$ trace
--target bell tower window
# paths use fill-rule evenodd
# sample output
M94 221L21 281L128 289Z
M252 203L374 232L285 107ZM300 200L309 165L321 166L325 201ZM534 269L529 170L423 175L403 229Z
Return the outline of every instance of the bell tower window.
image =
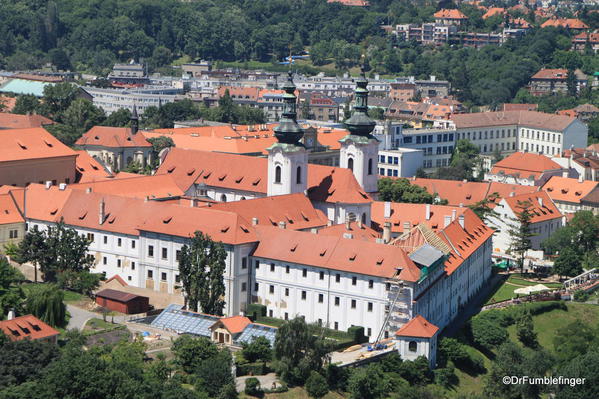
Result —
M275 183L281 183L281 166L276 166L275 169Z
M302 182L302 171L301 166L298 166L296 170L296 184L301 184Z
M353 158L348 158L348 164L347 166L352 172L354 168L354 162Z

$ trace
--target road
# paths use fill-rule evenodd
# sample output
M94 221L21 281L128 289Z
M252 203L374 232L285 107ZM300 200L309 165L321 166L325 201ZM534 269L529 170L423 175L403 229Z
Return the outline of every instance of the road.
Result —
M81 330L87 321L92 318L102 318L101 314L92 312L73 305L67 304L67 311L70 313L71 317L68 322L67 329L77 329ZM125 316L118 315L120 316L114 316L114 323L123 323L125 319ZM113 316L107 316L107 321L113 321Z

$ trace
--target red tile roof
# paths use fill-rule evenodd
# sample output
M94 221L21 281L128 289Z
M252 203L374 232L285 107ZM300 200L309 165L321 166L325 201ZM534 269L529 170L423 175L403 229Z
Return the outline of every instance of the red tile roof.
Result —
M469 18L460 11L456 9L441 9L434 14L434 17L440 19L467 19Z
M37 340L57 336L60 332L32 315L25 315L9 320L0 321L0 328L6 337L12 341L17 341L27 339Z
M568 72L568 69L557 69L543 68L531 77L531 79L545 79L562 80L566 80Z
M401 248L390 245L326 235L269 227L257 226L256 230L260 241L253 256L258 257L342 271L359 274L389 278L396 276L398 269L401 269L398 278L408 281L417 281L420 276L420 270Z
M42 127L46 125L54 124L55 122L41 115L34 114L32 115L24 115L8 113L0 113L0 129L24 129Z
M256 87L242 87L226 86L222 86L218 88L218 96L219 98L224 96L227 90L229 91L229 95L233 98L238 100L257 101L258 95L260 88Z
M533 111L501 111L497 112L488 112L464 114L453 114L451 117L458 129L466 128L491 127L495 127L515 125L520 125L535 128L548 129L556 131L563 130L576 120L575 118Z
M488 10L482 17L483 19L487 19L496 15L502 15L506 14L506 12L505 8L493 7L492 7L488 9Z
M233 154L228 154L202 151L186 150L175 147L170 150L156 174L171 174L177 183L183 190L187 190L193 183L203 183L209 186L233 189L263 194L267 194L267 159ZM373 200L364 192L349 169L319 165L308 164L308 195L311 200L321 202L368 203Z
M318 230L318 234L323 235L329 235L338 237L342 237L347 234L351 234L353 239L369 241L374 241L382 236L377 231L363 224L355 222L350 222L349 227L345 224L338 224L325 227Z
M75 144L81 146L101 146L111 148L134 147L151 147L152 145L147 141L141 131L136 134L131 134L131 129L126 127L118 127L94 126L81 137L77 140Z
M433 324L429 322L423 317L421 315L417 315L404 325L396 332L396 336L412 337L423 338L431 338L438 332L439 328Z
M75 158L77 154L71 149L63 144L43 128L29 128L27 129L16 129L0 130L0 143L3 143L0 147L0 162L16 161L20 160L44 158L67 157L71 157Z
M504 103L503 106L503 111L536 111L538 108L538 104L520 104Z
M76 161L77 183L83 183L107 179L113 176L107 171L104 168L98 161L89 155L86 151L81 150L79 151L75 151L77 155Z
M243 316L238 315L234 316L221 318L215 323L211 327L211 329L221 324L232 334L237 334L242 332L252 321L248 318Z
M442 199L446 199L450 205L470 205L482 200L489 194L488 189L489 183L483 182L468 182L437 179L414 178L409 180L411 184L426 188L427 191L432 194L438 194Z
M572 29L589 29L589 26L579 19L569 18L557 19L559 18L551 18L544 22L541 26L542 28L547 27L562 27Z
M524 152L515 152L495 164L489 173L496 175L502 173L506 175L517 175L523 178L534 176L535 180L540 178L543 173L549 171L562 170L561 166L544 155Z
M144 297L139 295L120 291L111 289L105 289L95 293L96 297L99 297L108 299L123 303L126 303L137 298Z
M391 229L393 233L402 233L410 230L417 225L423 223L435 231L444 228L444 221L445 216L451 216L454 210L456 213L456 217L464 214L469 208L456 206L434 205L430 205L430 219L426 219L426 204L397 203L391 202L390 207L391 211L389 219L384 217L385 202L380 201L376 201L372 203L371 212L371 217L373 229L381 232L386 221L393 223ZM407 223L409 223L408 229L406 230Z
M23 223L25 222L13 197L10 193L5 194L0 194L0 225L6 224Z
M147 198L151 199L177 197L184 195L184 191L180 189L171 175L156 175L152 176L140 175L129 177L106 179L90 182L71 185L70 188L80 190L85 190L90 189L94 192L98 193L122 196L142 199Z
M574 203L580 203L582 199L594 191L599 189L599 182L589 180L585 180L579 183L578 179L560 177L562 176L553 176L541 187L553 200Z
M287 229L298 230L326 226L328 221L326 215L320 210L316 209L305 195L300 193L275 196L239 201L222 203L218 203L208 206L212 209L233 212L244 218L248 223L252 223L253 218L257 218L258 225L278 227L280 222L285 222Z
M504 198L505 201L515 214L519 213L523 210L520 204L524 202L530 203L529 211L532 213L531 223L537 223L562 217L561 213L545 191L541 191L533 193Z

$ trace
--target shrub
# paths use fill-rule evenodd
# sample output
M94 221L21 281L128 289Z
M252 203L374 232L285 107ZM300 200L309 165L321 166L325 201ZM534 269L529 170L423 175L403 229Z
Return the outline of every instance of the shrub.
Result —
M528 313L524 313L516 322L516 330L518 339L527 347L534 348L538 346L537 339L537 334L535 333L531 315Z
M252 320L256 320L257 318L266 316L267 312L267 309L265 305L259 304L249 304L247 307L247 316L251 318Z
M349 333L352 338L354 343L358 344L362 343L367 342L368 338L364 335L364 327L358 326L352 326L347 329L348 335Z
M307 380L305 386L306 390L310 396L314 398L319 399L326 395L328 392L328 387L327 380L320 374L314 371L312 371L309 378Z
M271 360L272 356L272 351L270 341L263 337L256 337L249 343L243 343L242 346L243 346L242 353L244 358L249 362L255 362L259 360L267 361Z
M259 362L257 363L252 363L238 364L236 368L236 376L255 375L266 375L271 371L267 364L263 362Z
M474 317L470 322L473 343L488 350L497 347L507 340L508 336L507 331L500 321L505 319L495 319L492 317L482 317L486 312Z
M582 290L579 290L575 291L573 296L575 301L580 302L586 302L589 298L590 296L586 291Z
M248 378L245 382L245 388L244 390L245 394L252 396L258 396L258 397L262 396L263 392L258 379L256 378Z
M347 381L349 377L349 370L346 368L341 368L334 364L329 364L326 369L326 377L330 390L346 391Z
M454 367L447 367L445 368L441 368L434 371L435 379L435 383L446 388L449 388L458 384L459 380L455 373Z

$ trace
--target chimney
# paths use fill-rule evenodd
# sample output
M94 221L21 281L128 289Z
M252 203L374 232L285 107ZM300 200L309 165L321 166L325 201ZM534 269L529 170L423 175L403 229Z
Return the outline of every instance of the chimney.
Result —
M431 214L431 206L430 204L426 204L425 216L426 220L430 220Z
M390 242L391 238L391 222L386 222L384 223L383 234L383 242L386 244Z
M390 218L391 216L391 203L387 201L384 204L384 218Z
M464 224L465 218L463 214L461 215L459 215L458 220L459 223L462 228L466 227L465 226L465 222Z
M404 232L405 232L409 231L411 227L411 223L408 221L407 221L403 223L403 228Z
M584 181L584 178L582 174L579 174L578 178L578 182L581 183Z
M343 238L349 239L353 239L353 235L350 233L344 233L343 236Z
M360 220L359 220L356 222L359 229L362 229L363 227L362 221Z
M509 197L514 197L515 195L515 194L513 191L509 193Z
M568 174L569 174L567 170L563 170L562 173L562 177L564 178L568 178Z
M279 225L279 228L284 229L286 229L286 223L284 221L280 221L278 225Z
M50 189L50 188L52 185L52 181L46 181L45 183L45 187L46 189Z
M543 204L543 199L540 197L538 197L538 202L540 207L541 207L545 206Z
M59 190L64 191L66 188L67 184L65 183L60 183L59 186Z
M258 225L259 220L258 219L257 217L253 217L252 220L252 226L254 226Z
M15 318L15 314L14 309L10 309L7 316L7 320L13 320Z
M92 192L92 188L91 187L87 187L85 191L88 195L89 194Z
M459 203L459 208L463 208L463 203Z
M345 224L345 228L346 230L350 230L351 228L351 221L347 218L346 217Z
M449 215L445 215L444 218L444 227L447 227L451 222L451 216Z
M457 214L457 210L454 209L452 210L451 221L454 221L456 218Z
M333 225L333 222L330 220L328 220L327 223L327 227L329 227Z
M316 228L311 228L311 233L316 234L318 234L318 229Z
M99 224L101 225L104 223L105 219L105 203L103 197L100 201L99 206Z

